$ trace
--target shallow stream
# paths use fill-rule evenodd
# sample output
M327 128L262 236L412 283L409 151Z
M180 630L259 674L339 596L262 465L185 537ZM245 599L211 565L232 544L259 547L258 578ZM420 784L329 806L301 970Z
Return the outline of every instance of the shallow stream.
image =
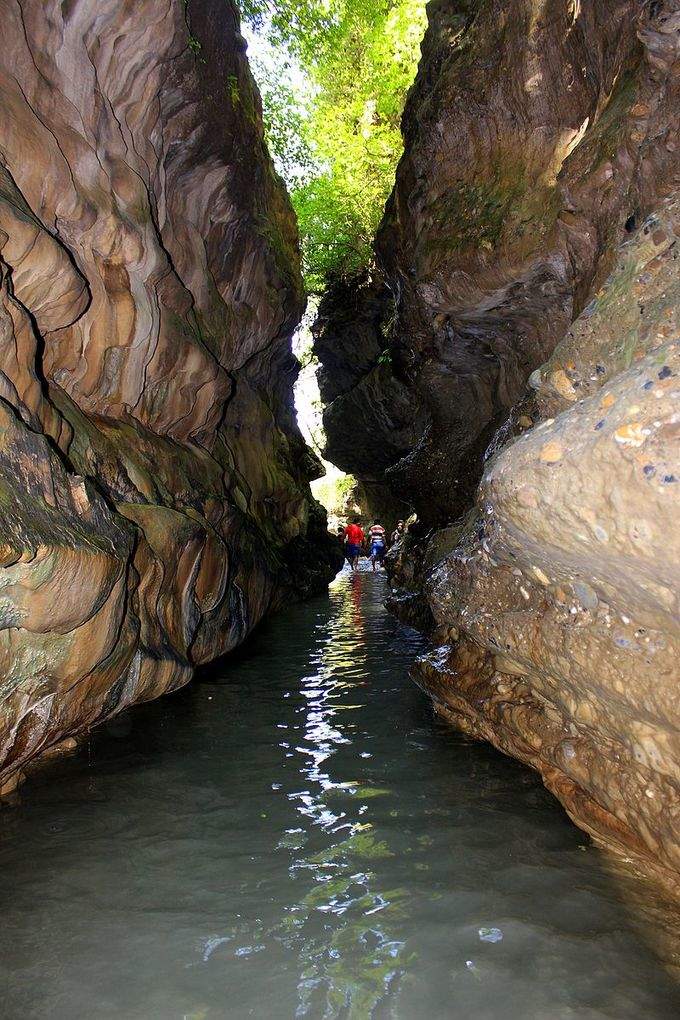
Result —
M326 597L289 609L268 623L239 654L212 668L187 690L133 711L95 732L86 748L25 784L20 805L0 815L0 1014L4 1020L157 1020L299 1017L494 1020L677 1017L680 1013L678 990L652 953L639 926L634 927L602 856L572 824L531 771L437 722L426 698L408 679L408 669L423 641L385 613L383 575L342 573Z

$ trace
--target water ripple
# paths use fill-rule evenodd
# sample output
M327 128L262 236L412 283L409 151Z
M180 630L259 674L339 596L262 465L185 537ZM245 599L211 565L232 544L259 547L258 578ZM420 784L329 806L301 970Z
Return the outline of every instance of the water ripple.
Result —
M247 654L212 670L188 690L134 711L94 736L90 750L25 788L25 800L0 829L0 969L7 1020L31 1017L136 1020L259 1018L351 1018L519 1020L662 1018L678 1016L677 990L646 944L645 921L635 927L597 850L574 828L534 775L491 749L455 735L432 717L430 706L406 675L423 639L384 614L385 581L381 575L343 573L327 597L289 610L260 631Z

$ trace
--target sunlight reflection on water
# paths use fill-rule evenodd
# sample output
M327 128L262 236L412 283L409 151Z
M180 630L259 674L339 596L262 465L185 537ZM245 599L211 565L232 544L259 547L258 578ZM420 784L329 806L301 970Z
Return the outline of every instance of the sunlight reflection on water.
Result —
M677 991L629 921L597 853L545 791L537 776L486 747L471 743L434 720L427 699L408 681L407 670L424 641L383 612L384 576L340 574L327 598L292 608L262 629L247 651L208 670L192 688L137 710L94 735L90 750L25 787L24 804L6 816L0 832L0 972L7 1020L31 1017L143 1020L241 1018L438 1018L543 1020L677 1016Z

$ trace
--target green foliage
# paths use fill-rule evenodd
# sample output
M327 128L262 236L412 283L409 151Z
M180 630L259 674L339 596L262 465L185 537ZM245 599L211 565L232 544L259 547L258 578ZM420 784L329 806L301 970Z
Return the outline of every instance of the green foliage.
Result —
M227 80L231 101L233 106L239 105L240 101L240 94L238 80L235 75L230 75Z
M357 479L352 475L345 474L338 478L335 484L337 507L342 509L346 509L347 504L354 494L357 486Z
M269 145L290 188L300 224L305 275L309 291L320 292L329 274L343 275L371 264L372 240L394 180L394 171L402 150L400 120L406 93L413 79L426 22L425 0L241 0L243 15L250 26L261 32L277 56L279 68L256 70L263 94ZM298 87L301 78L307 88Z
M331 172L317 177L293 190L292 197L297 216L302 242L305 282L310 293L322 293L327 278L333 274L342 275L369 265L372 257L372 239L380 217L382 201L376 202L374 211L370 207L370 199L360 194L354 194L347 181L339 174Z
M269 149L279 170L283 175L289 188L293 192L307 183L317 171L317 166L309 144L305 136L306 111L300 96L286 76L287 64L280 68L266 65L251 56L263 101L266 132Z
M344 518L347 514L352 512L357 485L355 476L342 474L333 468L328 468L327 475L317 480L312 483L312 490L315 497L326 509L329 514L334 517Z

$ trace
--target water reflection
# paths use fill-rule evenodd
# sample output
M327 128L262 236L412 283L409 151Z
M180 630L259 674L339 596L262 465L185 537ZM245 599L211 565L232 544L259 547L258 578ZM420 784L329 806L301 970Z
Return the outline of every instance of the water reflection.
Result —
M25 787L24 804L0 824L0 990L8 1020L30 1017L141 1020L242 1018L460 1018L466 1020L546 1020L677 1016L677 991L645 943L625 913L599 855L529 772L485 747L467 742L433 720L428 703L406 676L421 639L384 614L382 576L341 574L327 598L288 611L261 632L248 652L205 674L202 684L139 710L95 735L88 755L56 765L51 776Z
M296 851L308 843L307 823L319 827L320 833L312 833L313 852L293 856L290 873L306 872L310 883L306 894L288 905L282 930L291 933L290 945L300 956L297 1016L369 1016L378 1003L387 1001L406 965L415 963L416 954L405 952L405 942L397 937L397 921L406 917L405 902L410 897L406 888L386 888L369 864L395 856L385 839L378 839L370 816L372 799L392 796L389 786L375 786L362 779L349 779L334 758L339 750L370 737L354 719L371 696L366 641L366 606L376 606L362 597L365 573L348 575L349 598L344 587L332 595L333 611L328 621L318 624L319 639L310 662L310 672L299 681L304 703L303 740L295 749L307 789L286 794L301 816L302 828L287 829L278 844ZM370 751L360 751L358 764L371 758Z

